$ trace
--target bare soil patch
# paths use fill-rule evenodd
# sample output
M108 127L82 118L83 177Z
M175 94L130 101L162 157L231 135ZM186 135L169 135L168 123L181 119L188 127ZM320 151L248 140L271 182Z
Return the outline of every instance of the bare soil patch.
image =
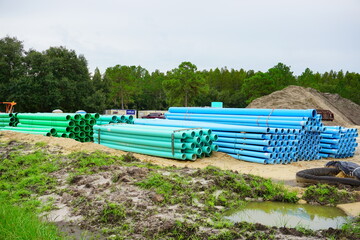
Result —
M350 100L343 98L337 94L323 93L311 88L306 88L298 86L288 86L282 90L274 92L268 95L256 99L249 104L246 108L264 108L297 109L320 109L329 110L334 113L334 121L324 121L324 125L338 125L348 127L352 125L360 125L360 106Z

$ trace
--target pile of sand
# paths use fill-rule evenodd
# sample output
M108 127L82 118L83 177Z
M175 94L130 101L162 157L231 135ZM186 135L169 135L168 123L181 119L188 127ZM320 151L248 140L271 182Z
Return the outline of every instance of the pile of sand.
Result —
M337 94L323 93L311 88L306 88L298 86L289 86L282 90L274 92L268 95L256 99L247 106L247 108L267 108L290 109L320 109L329 110L334 113L334 121L324 121L324 124L329 125L339 125L348 127L354 125L360 125L360 106L349 100L341 97Z

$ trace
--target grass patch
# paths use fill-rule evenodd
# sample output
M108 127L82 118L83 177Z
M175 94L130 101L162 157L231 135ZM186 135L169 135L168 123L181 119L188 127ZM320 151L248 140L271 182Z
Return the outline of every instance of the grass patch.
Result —
M34 195L43 195L47 190L55 188L56 180L48 174L59 169L59 165L57 161L57 157L45 153L39 150L27 154L21 154L21 152L11 152L7 158L0 160L0 196L7 197L12 202L33 201L33 205L38 205L35 199Z
M308 202L309 203L317 203L323 205L328 205L335 206L340 203L354 202L356 198L355 193L353 194L344 190L339 190L338 188L325 184L319 184L308 187L305 191L302 198Z
M0 239L10 239L29 240L50 239L55 240L59 239L64 239L61 234L54 225L40 221L35 213L25 208L10 205L0 200Z
M189 179L183 176L181 176L175 173L172 173L168 176L155 172L153 172L144 180L136 183L136 185L146 189L153 189L156 193L160 194L165 198L164 202L167 203L174 204L182 202L190 203L191 198L190 197Z

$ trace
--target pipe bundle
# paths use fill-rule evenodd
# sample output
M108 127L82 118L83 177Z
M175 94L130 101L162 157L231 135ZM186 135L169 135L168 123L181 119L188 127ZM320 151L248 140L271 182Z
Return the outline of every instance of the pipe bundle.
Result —
M114 123L124 123L133 124L133 116L131 115L100 115L99 119L97 119L97 125L102 125Z
M288 163L301 160L311 160L320 159L319 151L320 147L319 143L321 138L320 133L325 129L321 122L321 115L317 115L315 109L301 110L279 109L251 109L229 108L193 108L171 107L165 115L168 120L154 120L136 119L134 124L141 124L167 126L190 127L207 127L213 130L219 137L218 141L214 142L219 146L219 152L224 152L238 159L260 163Z
M213 142L217 140L217 135L213 134L211 130L207 129L185 129L169 127L159 127L124 124L112 124L104 126L98 125L94 126L94 142L108 147L130 152L177 159L182 160L190 160L194 161L199 157L211 156L212 151L217 151L217 147Z
M48 136L71 138L81 142L88 142L92 141L93 127L96 123L96 119L99 118L99 114L96 113L92 114L88 113L84 114L66 113L18 113L16 116L19 121L16 127L6 127L2 130L6 130L22 132L34 134L40 134Z
M321 134L322 138L320 143L321 147L320 153L322 157L343 158L350 157L354 156L356 148L359 145L356 142L356 137L358 137L358 130L355 128L347 128L339 126L327 126L325 131Z
M16 126L17 122L18 124L18 119L16 118L16 114L10 113L0 113L0 129L1 127L10 126Z

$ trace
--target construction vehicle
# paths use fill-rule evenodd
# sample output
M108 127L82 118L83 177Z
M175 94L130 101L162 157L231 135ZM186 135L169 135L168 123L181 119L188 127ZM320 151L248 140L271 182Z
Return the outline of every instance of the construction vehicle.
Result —
M334 119L334 115L330 110L316 109L317 113L321 115L322 116L322 120L325 121L333 121Z
M4 104L5 106L5 113L13 113L14 111L14 105L18 104L17 103L13 101L14 102L0 102L0 104Z

